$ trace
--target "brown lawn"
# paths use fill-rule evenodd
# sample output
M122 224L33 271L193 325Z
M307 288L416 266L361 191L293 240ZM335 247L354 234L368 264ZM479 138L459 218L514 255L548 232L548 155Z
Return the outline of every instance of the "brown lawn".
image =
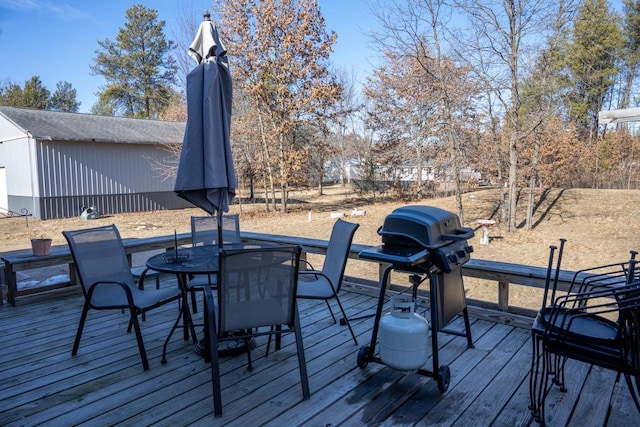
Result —
M490 245L480 245L481 232L477 219L500 219L495 207L498 197L494 188L463 195L465 226L476 228L476 235L470 242L475 249L473 257L484 259L543 266L547 265L549 245L557 244L559 238L567 238L562 267L572 270L628 259L630 250L640 250L640 190L596 190L586 189L552 190L538 201L534 217L535 226L531 231L521 228L514 232L507 232L503 224L497 224L491 231ZM330 212L344 212L346 219L360 224L353 242L374 245L380 244L380 238L376 232L392 209L408 204L399 202L374 204L340 187L330 187L324 196L318 197L315 191L298 192L293 195L290 214L267 213L263 204L245 204L232 206L231 213L241 213L241 229L248 231L328 239L334 219L330 217ZM204 215L203 211L195 209L107 215L99 219L87 221L76 218L43 221L20 218L0 219L1 251L30 248L29 237L51 237L55 244L64 244L61 230L82 228L114 223L124 237L139 237L188 232L190 227L189 219L190 215ZM469 280L466 283L469 296L494 300L495 283L475 283ZM437 199L425 199L419 203L455 211L455 201L453 197ZM512 303L536 306L539 296L528 291L519 296L512 293ZM354 208L367 211L365 216L348 216ZM524 201L520 206L519 222L524 219ZM355 269L358 263L351 263Z

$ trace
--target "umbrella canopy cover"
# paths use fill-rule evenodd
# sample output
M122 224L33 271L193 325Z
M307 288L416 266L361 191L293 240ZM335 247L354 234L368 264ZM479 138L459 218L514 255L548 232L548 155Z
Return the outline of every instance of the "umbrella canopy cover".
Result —
M206 20L201 23L196 36L189 49L189 55L195 59L198 64L187 76L187 122L174 191L181 197L211 214L222 211L227 212L234 196L237 183L231 150L230 135L232 100L232 80L229 70L225 47L219 39L217 28L212 21Z

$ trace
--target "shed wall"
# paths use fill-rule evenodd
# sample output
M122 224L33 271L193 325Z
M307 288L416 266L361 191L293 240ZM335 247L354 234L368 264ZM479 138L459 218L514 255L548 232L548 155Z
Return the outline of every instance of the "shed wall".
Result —
M78 216L84 206L95 206L101 214L113 214L117 213L190 207L191 205L176 196L173 191L174 179L164 179L154 165L165 164L169 159L170 153L156 145L142 144L48 141L37 141L39 179L38 186L40 190L37 196L38 216L43 219Z

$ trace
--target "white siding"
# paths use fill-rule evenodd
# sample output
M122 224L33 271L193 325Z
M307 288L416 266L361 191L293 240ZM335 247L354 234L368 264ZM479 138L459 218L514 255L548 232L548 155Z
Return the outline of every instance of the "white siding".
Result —
M0 146L0 166L6 167L7 185L7 193L15 196L32 197L32 192L31 178L32 174L31 161L29 150L29 138L25 136L24 138L3 142Z

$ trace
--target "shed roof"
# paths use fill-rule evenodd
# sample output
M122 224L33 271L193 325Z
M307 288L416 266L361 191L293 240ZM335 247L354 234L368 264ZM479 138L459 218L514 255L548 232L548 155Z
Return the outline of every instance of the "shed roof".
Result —
M56 141L88 141L122 143L142 143L155 144L182 143L186 124L182 122L173 122L145 119L141 119L85 114L0 106L0 114L36 139L44 139Z

